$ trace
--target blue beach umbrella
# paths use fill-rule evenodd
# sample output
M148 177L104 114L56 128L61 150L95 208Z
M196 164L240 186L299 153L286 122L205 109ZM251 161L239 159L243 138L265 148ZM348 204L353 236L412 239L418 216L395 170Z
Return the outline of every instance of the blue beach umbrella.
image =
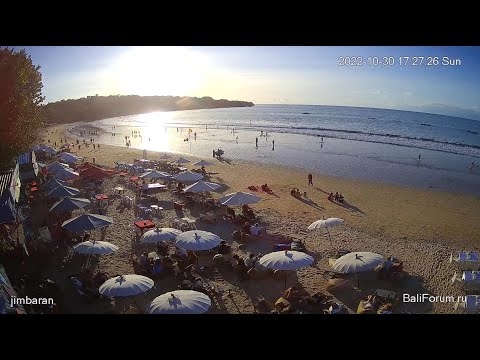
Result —
M76 198L66 197L61 200L53 205L51 209L48 211L53 212L70 212L79 209L83 208L88 205L90 204L90 200L82 198Z
M79 195L80 191L79 189L67 186L59 186L48 192L46 196L52 198L60 198Z
M99 228L105 227L109 225L113 224L113 219L109 217L101 215L93 214L85 214L65 221L62 225L63 228L69 231L76 232L80 232L93 230Z

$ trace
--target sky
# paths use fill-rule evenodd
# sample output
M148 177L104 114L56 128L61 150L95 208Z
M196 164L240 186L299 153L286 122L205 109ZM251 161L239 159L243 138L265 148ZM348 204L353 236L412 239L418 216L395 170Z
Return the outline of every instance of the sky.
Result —
M14 49L25 49L35 65L40 65L43 78L45 102L50 102L96 95L146 95L209 96L215 99L222 99L251 101L256 104L309 104L384 108L428 112L463 117L480 120L480 47L225 47L29 47L15 46ZM361 62L361 66L351 64Z

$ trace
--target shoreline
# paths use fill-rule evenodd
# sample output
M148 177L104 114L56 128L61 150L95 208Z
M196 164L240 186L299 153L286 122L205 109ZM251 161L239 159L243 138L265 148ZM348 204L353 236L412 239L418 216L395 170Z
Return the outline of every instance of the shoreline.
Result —
M280 165L268 165L252 161L241 161L221 162L205 156L214 166L207 167L207 171L213 173L211 181L226 184L223 194L236 191L250 192L246 186L266 184L274 191L274 195L255 192L263 199L253 208L261 217L261 226L266 228L269 233L278 232L300 237L315 260L315 265L298 271L295 276L299 283L310 292L325 291L328 283L322 277L322 271L331 270L326 260L332 253L332 246L320 231L309 232L306 228L310 223L323 217L339 217L345 220L343 225L330 230L333 244L336 248L358 251L373 251L386 256L394 256L404 261L406 272L422 279L422 284L414 288L422 293L432 293L440 295L461 295L460 289L449 282L456 268L447 262L450 253L462 250L479 250L480 226L477 219L480 212L480 200L472 196L451 194L446 192L414 189L401 186L354 179L345 179L312 172L314 186L307 187L307 172ZM100 267L111 276L117 273L131 273L131 257L139 254L131 246L129 238L130 230L128 226L134 214L112 212L116 226L108 230L106 239L122 249L112 255L100 258ZM232 300L226 301L226 313L253 312L252 300L254 295L262 295L274 301L283 287L283 282L247 283L240 288L231 281L220 285L232 290ZM102 144L100 149L84 148L75 152L89 162L95 157L96 163L111 166L117 161L131 162L142 157L142 150ZM451 304L438 304L429 307L424 304L409 304L409 310L420 312L449 313L453 310ZM248 252L271 252L271 244L259 241L249 245ZM326 198L329 191L342 193L347 203L343 206L329 202ZM308 198L300 200L290 196L290 189L298 187L302 193L306 190ZM58 126L56 134L49 134L44 137L58 142L66 127ZM218 234L231 242L230 231L218 226ZM406 284L396 291L410 293L412 284ZM167 210L163 223L175 216L174 210ZM162 152L148 151L148 159L156 159ZM114 180L106 180L105 187L109 189L115 186ZM184 154L180 155L192 161L202 157ZM349 296L345 301L352 300L351 309L356 298ZM212 193L217 199L222 194ZM341 295L333 294L343 301ZM169 196L162 201L171 201Z
M343 215L351 218L356 229L378 235L383 232L390 236L409 239L409 235L397 236L405 231L403 221L395 222L395 230L381 226L381 222L390 222L388 218L396 212L410 211L409 206L412 205L416 210L405 218L418 226L423 225L420 214L426 217L421 236L418 232L414 237L416 241L428 238L436 238L446 244L464 242L458 234L467 233L466 243L480 239L480 226L474 214L480 213L480 198L474 195L453 193L442 189L420 189L415 187L368 180L333 176L312 171L314 187L307 187L307 171L285 165L259 163L253 160L231 160L221 161L216 160L208 170L222 174L219 180L234 184L234 191L248 191L247 186L268 183L274 192L278 190L285 200L293 200L289 192L294 187L298 187L302 193L307 190L309 198L326 209L322 213L329 212L328 216ZM142 158L142 149L102 144L101 151L84 148L76 153L91 162L94 154L97 163L114 167L113 153L117 156L116 161L132 162L134 158ZM347 203L351 205L350 210L329 202L326 198L329 192L335 193L337 190L344 195ZM369 229L368 224L361 223L362 213L378 216L378 220L372 221L375 225L373 229ZM473 231L469 232L464 229L466 224L459 226L454 221L460 214L471 220L467 223ZM179 155L192 159L205 159L212 162L211 158L170 151L173 155ZM147 158L154 159L167 151L149 151ZM233 170L235 166L244 179L239 179L234 175L228 176L228 170ZM450 214L453 218L443 220L446 214ZM269 200L276 206L279 201ZM65 131L65 126L61 125L61 131ZM257 206L264 207L261 201ZM308 205L304 208L316 208ZM310 217L315 212L309 211Z

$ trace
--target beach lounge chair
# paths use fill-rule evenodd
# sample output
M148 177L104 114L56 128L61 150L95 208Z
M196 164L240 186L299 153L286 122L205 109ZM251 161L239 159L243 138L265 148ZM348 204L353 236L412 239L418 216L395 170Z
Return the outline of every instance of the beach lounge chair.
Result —
M450 263L456 262L461 270L476 270L480 269L480 256L478 252L472 251L462 251L455 256L451 253L449 260Z
M459 312L466 313L479 314L480 312L480 295L468 295L463 298L462 300L460 297L457 301L454 306L454 312L461 311Z
M480 289L480 271L463 271L462 275L460 278L457 274L457 272L455 272L451 280L452 283L458 282L461 283L463 289L466 290L476 290Z

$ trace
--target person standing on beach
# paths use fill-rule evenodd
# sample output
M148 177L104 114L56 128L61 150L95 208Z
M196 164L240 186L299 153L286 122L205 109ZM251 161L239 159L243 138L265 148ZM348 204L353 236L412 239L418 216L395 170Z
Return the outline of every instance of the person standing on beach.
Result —
M95 163L95 158L93 156L93 163Z
M419 162L421 159L421 154L419 154L418 159Z
M256 148L258 148L258 136L256 139Z
M274 140L272 140L272 150L274 150L275 144Z
M313 186L313 178L312 174L309 174L308 177L308 186L311 186L309 185Z

